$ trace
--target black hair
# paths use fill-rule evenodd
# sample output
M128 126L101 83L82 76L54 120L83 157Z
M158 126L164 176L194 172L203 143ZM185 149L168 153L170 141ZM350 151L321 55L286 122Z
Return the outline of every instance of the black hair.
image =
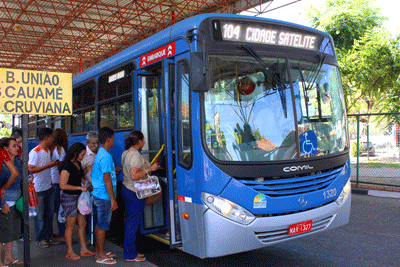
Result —
M105 127L102 128L101 127L98 133L99 140L101 144L105 144L105 143L109 137L110 138L114 135L114 131L111 128Z
M79 154L84 150L86 150L86 146L82 143L81 142L77 142L73 144L72 144L70 148L67 151L63 161L64 163L65 164L73 160L76 160Z
M16 139L22 137L23 135L22 129L17 127L13 127L13 129L11 135L13 137Z
M132 131L125 140L125 150L128 150L131 146L135 145L141 140L143 140L144 136L142 132L138 131Z
M5 137L1 139L0 140L0 149L4 149L4 148L9 146L10 145L10 141L12 140L16 141L16 139L12 137Z
M38 132L39 141L42 141L47 137L52 135L54 131L50 128L40 128Z

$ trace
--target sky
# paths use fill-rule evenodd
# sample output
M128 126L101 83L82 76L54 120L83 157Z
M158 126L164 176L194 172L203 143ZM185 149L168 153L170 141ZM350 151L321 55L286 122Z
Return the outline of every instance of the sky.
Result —
M290 3L294 3L284 7L268 12L260 16L264 17L286 21L304 25L306 25L305 15L299 14L302 12L304 13L305 8L310 4L320 6L326 1L324 0L303 0L299 1L293 0L274 0L272 4L268 8L268 10L282 6ZM398 10L397 4L393 4L398 0L376 0L375 5L382 8L381 14L389 19L383 24L390 32L392 35L396 34L396 28L400 28L400 16Z

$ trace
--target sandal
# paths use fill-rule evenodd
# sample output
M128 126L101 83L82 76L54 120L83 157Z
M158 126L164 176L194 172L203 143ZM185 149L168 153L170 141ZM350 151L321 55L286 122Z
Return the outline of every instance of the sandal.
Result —
M115 257L116 255L116 254L112 252L108 252L104 255L106 256L112 258L110 257Z
M126 262L142 262L146 261L146 258L142 257L138 257L140 256L136 257L135 259L131 260L126 260Z
M23 261L22 261L15 259L11 262L7 263L5 263L5 266L10 265L18 265L23 264Z
M118 262L112 258L105 258L103 259L98 259L97 258L96 263L105 264L107 264L112 265L110 264L115 264Z
M78 260L82 257L78 256L74 256L66 255L65 257L71 260Z
M87 252L82 254L81 252L80 256L84 257L88 257L93 256L96 254L93 252Z

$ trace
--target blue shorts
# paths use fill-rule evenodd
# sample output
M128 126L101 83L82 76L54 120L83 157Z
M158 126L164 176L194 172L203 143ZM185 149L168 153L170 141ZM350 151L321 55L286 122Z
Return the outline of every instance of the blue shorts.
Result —
M98 229L106 231L109 230L111 220L112 216L111 205L111 200L107 200L101 199L98 198L93 196L94 202L94 215L97 220L97 224L96 224Z

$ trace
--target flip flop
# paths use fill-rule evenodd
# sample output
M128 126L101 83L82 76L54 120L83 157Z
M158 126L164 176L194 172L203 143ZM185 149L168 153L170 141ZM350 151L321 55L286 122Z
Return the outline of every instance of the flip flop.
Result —
M65 257L71 260L78 260L82 257L79 256L75 257L67 255Z
M80 254L80 256L85 257L95 256L94 255L96 254L93 252L86 252L88 253Z
M106 256L112 258L110 257L115 257L116 255L116 254L112 252L108 252L104 255Z
M138 257L132 260L126 260L126 262L142 262L146 261L146 258L142 257Z
M112 258L106 258L104 259L98 259L97 258L96 263L104 264L113 265L111 264L115 264L118 262Z
M16 259L12 262L6 264L9 265L18 265L23 264L23 261L21 261Z

